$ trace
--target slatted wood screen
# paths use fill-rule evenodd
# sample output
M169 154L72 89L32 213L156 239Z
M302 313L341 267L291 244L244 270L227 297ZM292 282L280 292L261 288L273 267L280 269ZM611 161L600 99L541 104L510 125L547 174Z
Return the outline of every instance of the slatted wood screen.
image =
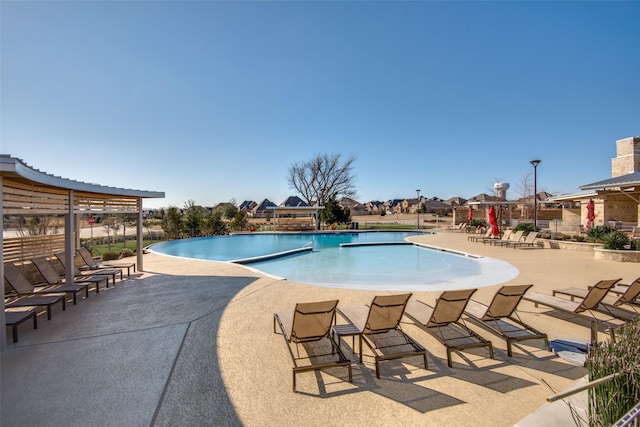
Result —
M5 178L3 188L3 214L8 215L37 215L68 214L69 195L68 190L46 187L35 184L27 184ZM75 213L138 213L138 201L136 197L119 196L75 191L73 200Z
M33 257L45 255L46 256L54 254L65 250L65 238L64 234L55 234L51 235L47 235L29 236L13 238L7 238L3 239L3 256L5 262L23 262Z

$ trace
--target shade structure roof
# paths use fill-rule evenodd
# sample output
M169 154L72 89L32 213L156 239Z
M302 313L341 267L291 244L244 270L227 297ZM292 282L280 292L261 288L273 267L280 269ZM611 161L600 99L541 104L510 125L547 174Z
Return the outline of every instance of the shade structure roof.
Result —
M22 160L3 153L0 157L0 176L2 176L2 213L6 215L61 214L69 213L70 199L74 205L73 209L75 213L87 213L110 212L122 213L139 211L138 200L144 198L164 198L164 192L150 191L112 187L72 180L43 172L28 165ZM74 198L69 198L69 190L74 191Z
M596 182L578 187L582 190L595 190L602 189L602 190L614 188L627 188L636 187L640 186L640 172L634 172L629 174L607 179Z

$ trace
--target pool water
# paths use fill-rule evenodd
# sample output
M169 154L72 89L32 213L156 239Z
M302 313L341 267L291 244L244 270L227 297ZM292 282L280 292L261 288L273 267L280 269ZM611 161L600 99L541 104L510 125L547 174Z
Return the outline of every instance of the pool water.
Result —
M419 233L399 232L360 232L348 233L256 234L222 236L179 240L161 243L151 246L153 251L175 256L222 261L240 260L243 264L267 274L299 283L340 288L372 290L435 291L440 290L474 288L493 285L509 281L518 275L519 271L511 265L496 259L440 250L413 244L405 244L405 239ZM310 250L285 256L271 257L267 255L297 250L304 247Z

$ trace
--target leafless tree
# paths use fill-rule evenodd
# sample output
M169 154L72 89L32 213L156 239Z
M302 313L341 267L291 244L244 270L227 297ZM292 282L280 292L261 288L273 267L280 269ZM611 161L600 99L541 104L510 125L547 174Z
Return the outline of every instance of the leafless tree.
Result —
M355 189L355 176L353 172L353 165L358 156L352 154L344 161L340 154L321 154L305 162L295 163L289 167L287 180L290 187L298 192L303 200L310 205L317 203L322 206L333 196L355 197L357 193Z
M521 180L516 187L517 194L519 195L523 203L522 204L523 208L521 217L525 218L529 218L529 213L533 211L533 197L531 200L527 200L532 196L533 190L533 174L534 173L530 172L523 176Z

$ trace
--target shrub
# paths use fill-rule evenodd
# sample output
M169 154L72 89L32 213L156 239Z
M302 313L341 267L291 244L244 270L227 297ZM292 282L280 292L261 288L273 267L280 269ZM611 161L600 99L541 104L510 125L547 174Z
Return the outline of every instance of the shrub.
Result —
M111 251L112 252L105 252L102 256L102 260L104 261L115 260L119 259L120 255L119 253Z
M474 219L468 223L470 224L469 225L473 227L486 227L486 223L484 220Z
M616 231L617 229L608 225L601 226L597 226L590 228L587 232L587 241L593 243L598 243L602 242L602 238L607 234L613 231Z
M534 227L533 223L520 223L514 228L514 232L521 231L521 230L528 233L534 231Z
M640 351L640 318L632 322L628 322L616 330L616 340L612 342L593 347L587 355L586 367L591 381L616 373L622 373L611 381L590 389L588 393L589 425L598 426L613 425L625 415L640 399L640 366L637 362Z
M603 245L604 249L617 250L622 250L625 246L630 244L630 240L627 234L619 230L615 230L602 236L601 238Z
M586 237L581 235L573 235L572 238L574 241L579 242L584 242L586 241Z
M129 249L123 249L120 254L120 256L124 258L125 257L129 257L134 255L135 253L135 252Z

